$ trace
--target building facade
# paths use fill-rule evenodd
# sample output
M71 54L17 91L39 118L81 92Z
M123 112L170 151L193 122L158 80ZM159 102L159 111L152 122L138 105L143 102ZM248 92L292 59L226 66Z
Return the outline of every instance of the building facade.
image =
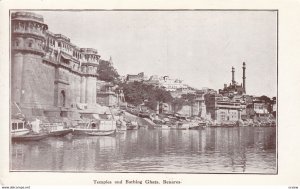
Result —
M123 90L119 89L119 90L114 89L114 85L108 82L98 80L97 83L97 103L101 105L106 106L112 107L121 106L126 107L127 105L127 103L125 101Z
M80 48L75 45L65 36L61 34L54 34L48 30L48 26L44 21L43 17L37 14L28 12L16 12L11 14L11 101L19 106L27 116L42 116L48 112L52 112L66 115L70 112L75 109L77 103L87 104L87 107L92 107L96 102L96 88L97 68L101 58L96 49L88 48Z
M205 97L205 101L207 112L208 113L210 114L212 119L216 121L217 123L230 122L235 122L241 120L242 114L242 112L245 112L245 108L246 108L241 102L233 101L227 97L224 97L220 94L206 94Z
M129 82L135 82L133 81L141 82L145 80L145 77L144 72L140 72L142 73L138 73L137 75L133 75L129 74L126 76L126 81Z

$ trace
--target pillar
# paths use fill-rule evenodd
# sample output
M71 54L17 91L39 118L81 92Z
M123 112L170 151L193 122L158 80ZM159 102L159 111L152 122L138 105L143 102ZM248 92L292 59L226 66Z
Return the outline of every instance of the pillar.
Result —
M96 78L92 77L87 77L86 80L86 103L89 104L95 104L96 102Z
M86 103L86 78L87 77L83 76L81 78L81 86L80 99L81 104L82 103Z
M21 101L22 86L23 68L23 56L20 52L13 55L12 68L12 78L11 82L12 90L11 89L12 97L12 101L18 103L22 102Z

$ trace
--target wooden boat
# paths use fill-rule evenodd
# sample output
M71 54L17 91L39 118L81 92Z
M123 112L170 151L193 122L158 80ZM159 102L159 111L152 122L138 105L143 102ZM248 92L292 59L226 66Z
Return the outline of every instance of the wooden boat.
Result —
M161 129L164 130L170 130L171 128L172 127L166 124L162 124L164 125L161 125Z
M98 131L87 131L87 133L86 131L87 135L94 136L108 136L115 135L116 134L116 130L106 131L96 130Z
M84 129L74 128L73 130L73 134L78 135L82 135L97 136L105 136L114 135L116 132L116 130L107 130L91 129Z
M138 123L136 122L138 121L131 121L126 124L127 130L137 130L139 127Z
M11 136L20 136L28 134L30 131L29 129L25 127L25 121L24 121L17 119L12 119L11 122L12 120L11 129Z
M27 133L29 134L18 136L12 136L12 141L36 141L44 139L48 137L50 135L46 133Z
M175 125L171 126L171 129L174 130L188 130L190 126L189 123L181 122L177 122Z
M60 136L64 136L72 132L73 130L69 128L65 127L63 123L45 123L40 125L42 126L41 127L46 130L49 134L49 136L55 137Z
M35 121L31 121L29 125L30 128L28 133L24 135L15 136L17 135L12 135L12 141L36 141L41 140L48 137L49 135L50 134L42 129L41 130L40 120L36 119Z
M190 126L189 129L192 130L197 130L201 129L201 126L197 125L195 126Z
M49 136L54 136L55 137L60 136L64 136L70 133L72 133L73 130L71 129L63 129L59 130L54 130L49 132Z
M193 120L189 122L189 129L192 130L199 130L200 128L199 122L195 120Z
M202 121L200 121L198 125L201 127L207 127L208 125L206 122Z
M93 121L86 123L81 124L83 125L78 125L77 127L73 128L73 134L78 135L98 136L107 136L115 134L116 130L116 122L113 120L100 120L97 122L98 121Z

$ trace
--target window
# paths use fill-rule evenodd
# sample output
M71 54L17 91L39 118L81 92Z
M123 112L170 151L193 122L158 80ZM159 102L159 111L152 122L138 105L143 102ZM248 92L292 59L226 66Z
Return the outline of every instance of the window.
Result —
M17 130L17 123L12 123L12 130Z
M23 129L23 123L18 123L18 129Z
M19 41L15 41L17 42L15 43L18 48L19 45Z
M28 45L29 48L32 48L32 42L29 42Z

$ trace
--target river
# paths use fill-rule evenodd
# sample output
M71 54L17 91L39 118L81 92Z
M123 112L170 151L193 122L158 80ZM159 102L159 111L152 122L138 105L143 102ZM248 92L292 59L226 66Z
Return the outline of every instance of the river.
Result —
M277 170L276 163L276 127L245 127L223 128L218 128L207 128L200 130L168 130L139 128L139 130L133 130L114 136L92 136L88 137L80 136L72 136L57 138L49 138L39 141L12 143L10 149L10 167L12 171L56 171L89 172L147 172L214 173L253 173L276 174Z

